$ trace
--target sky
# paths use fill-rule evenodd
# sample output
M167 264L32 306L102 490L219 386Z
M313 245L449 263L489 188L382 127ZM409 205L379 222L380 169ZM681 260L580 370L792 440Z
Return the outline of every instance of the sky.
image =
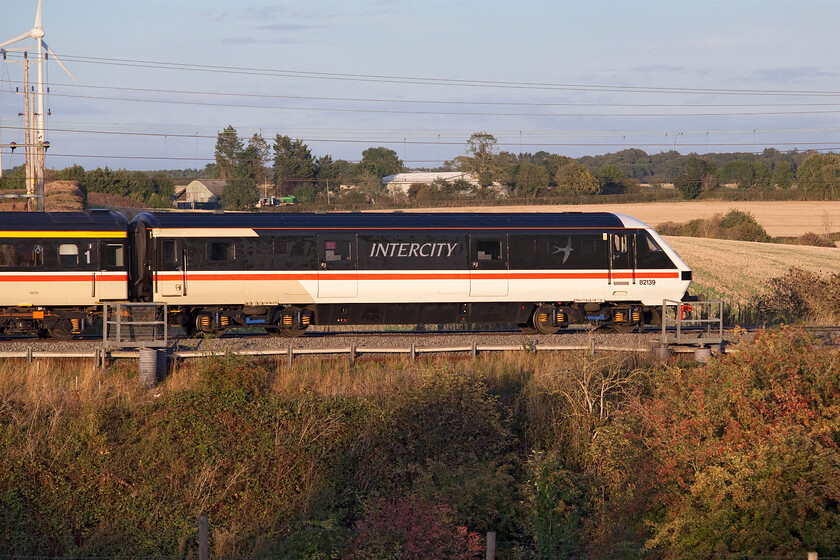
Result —
M358 161L363 150L380 145L394 150L409 168L432 168L465 153L465 143L473 132L488 132L498 139L498 149L516 153L544 151L575 157L638 148L653 153L760 152L767 148L840 152L840 0L757 1L367 0L326 1L188 0L43 0L42 25L46 42L76 77L71 79L53 59L46 62L48 166L57 169L73 165L149 170L200 168L211 162L217 133L230 124L245 140L257 132L270 141L278 134L302 139L316 155ZM21 52L10 50L0 65L0 144L24 142ZM38 0L1 0L0 5L0 43L31 30ZM1 148L0 161L4 169L23 164L23 153ZM5 48L23 47L36 59L34 38Z

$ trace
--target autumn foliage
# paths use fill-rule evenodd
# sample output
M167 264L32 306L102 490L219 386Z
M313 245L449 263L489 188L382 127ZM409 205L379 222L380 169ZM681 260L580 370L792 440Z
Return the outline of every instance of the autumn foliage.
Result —
M800 329L766 331L706 365L691 363L656 364L637 357L578 354L515 354L472 361L358 362L352 371L345 361L301 360L294 367L229 357L182 366L153 392L143 391L127 366L80 370L77 364L25 368L8 362L0 364L0 548L7 557L197 557L197 516L209 515L211 548L216 558L388 559L482 558L485 532L496 531L498 558L803 558L810 549L825 557L840 557L840 353Z
M672 367L653 376L649 394L638 395L614 425L611 434L612 441L600 447L614 465L621 465L626 476L613 481L625 513L643 522L647 548L669 558L690 558L732 554L795 556L808 549L835 556L840 547L840 415L840 360L836 349L818 345L802 331L787 329L760 334L750 347L737 354L713 361L708 367Z

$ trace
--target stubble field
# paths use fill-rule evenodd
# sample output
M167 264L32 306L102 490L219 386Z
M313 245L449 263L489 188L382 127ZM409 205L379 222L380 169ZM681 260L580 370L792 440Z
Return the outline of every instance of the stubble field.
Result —
M694 281L691 292L697 294L703 294L721 299L730 305L747 304L752 297L766 291L769 279L783 276L791 267L796 267L826 276L840 273L840 249L832 248L774 244L699 238L666 236L666 240L694 271Z
M654 227L664 222L684 222L699 218L708 218L718 213L724 214L733 209L751 213L770 236L798 236L809 232L823 234L840 231L840 201L684 201L678 202L612 204L569 205L505 206L434 209L435 212L449 211L490 212L615 212L635 217Z

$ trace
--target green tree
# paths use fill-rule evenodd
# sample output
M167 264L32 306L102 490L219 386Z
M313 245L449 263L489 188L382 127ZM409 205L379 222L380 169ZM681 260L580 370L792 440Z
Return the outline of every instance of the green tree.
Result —
M750 162L740 159L736 159L723 165L718 172L718 178L722 183L735 182L739 189L760 188L765 188L769 186L770 180L770 169L763 163L754 161Z
M557 184L556 193L561 196L570 196L591 195L600 193L600 185L598 181L586 167L574 161L559 168L554 180Z
M551 177L555 177L560 168L574 161L572 158L555 154L548 154L545 158L544 164L548 171Z
M343 178L341 167L338 162L334 162L330 155L324 155L316 159L316 176L318 184L321 188L315 188L315 196L318 197L318 191L322 191L325 200L333 193L337 190Z
M807 191L820 194L832 199L840 197L840 154L812 154L806 158L798 168L797 173L797 184L799 188Z
M371 172L363 172L357 175L355 179L356 191L374 202L385 194L385 188L379 176Z
M403 168L403 163L399 158L395 151L384 147L372 147L362 151L362 158L357 168L357 173L371 174L375 175L379 178L399 173Z
M516 189L517 193L521 195L535 198L544 194L548 187L549 183L549 173L546 167L527 162L523 162L519 167L515 176Z
M57 171L55 177L59 180L75 180L81 183L84 182L86 173L84 168L77 164L71 166Z
M711 190L717 186L718 182L716 175L714 164L706 160L691 155L686 162L684 172L675 179L675 186L680 192L685 199L692 199L697 198L701 192Z
M455 157L455 162L458 169L472 173L478 179L481 186L485 187L492 184L495 159L495 152L497 140L492 134L485 132L476 132L471 135L466 146L467 155Z
M259 193L254 179L250 177L238 176L228 180L222 192L221 198L222 206L227 209L236 210L243 210L252 208L259 199Z
M235 170L239 164L243 149L243 142L238 136L236 129L229 125L222 131L218 133L214 154L215 154L216 167L219 174L219 179L227 180L233 177Z
M789 189L793 184L793 174L790 163L786 161L779 161L774 167L770 183L771 187L781 189Z
M598 179L601 188L601 192L605 194L617 194L625 192L628 184L628 177L626 173L616 165L608 164L598 170Z
M312 182L316 173L316 165L309 148L301 139L293 140L289 137L277 134L274 144L274 184L278 193L282 195L293 194L297 187L306 182Z
M247 160L250 168L250 174L254 179L257 185L261 186L269 181L269 169L267 165L270 160L270 149L265 139L259 134L254 134L248 142L248 146L243 153L242 159Z

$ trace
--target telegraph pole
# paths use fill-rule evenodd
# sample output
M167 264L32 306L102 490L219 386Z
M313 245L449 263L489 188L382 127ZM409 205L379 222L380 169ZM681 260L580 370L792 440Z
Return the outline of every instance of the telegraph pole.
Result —
M32 147L32 132L29 77L29 60L26 52L24 52L24 59L23 63L24 69L24 97L25 129L25 171L26 191L27 195L33 194L33 174ZM31 199L27 198L26 205L27 211L31 210Z

